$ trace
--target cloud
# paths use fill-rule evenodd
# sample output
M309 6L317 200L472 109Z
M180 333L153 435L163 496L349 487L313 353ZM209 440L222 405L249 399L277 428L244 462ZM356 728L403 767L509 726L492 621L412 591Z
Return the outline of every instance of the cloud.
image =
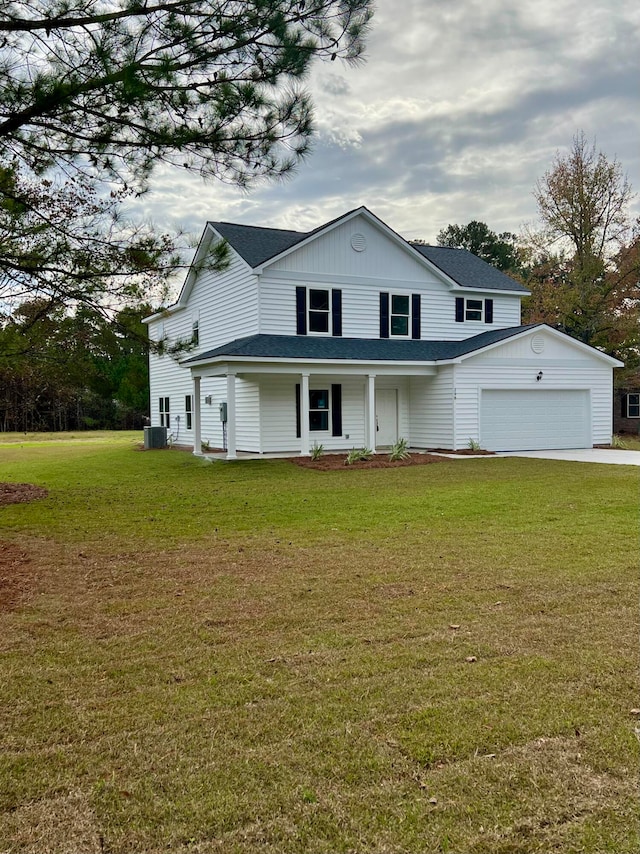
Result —
M222 219L306 230L364 203L403 235L431 240L449 223L481 219L498 231L516 231L535 216L534 183L550 167L555 151L568 149L577 130L583 130L611 160L616 155L636 188L640 189L637 33L640 22L640 8L635 0L526 0L509 6L502 0L433 0L429 4L421 0L378 0L365 64L358 67L318 65L308 82L316 105L317 136L312 152L290 181L264 186L248 194L221 184L202 185L200 180L164 167L154 175L153 192L140 201L139 209L161 223L178 222L199 233L206 219Z

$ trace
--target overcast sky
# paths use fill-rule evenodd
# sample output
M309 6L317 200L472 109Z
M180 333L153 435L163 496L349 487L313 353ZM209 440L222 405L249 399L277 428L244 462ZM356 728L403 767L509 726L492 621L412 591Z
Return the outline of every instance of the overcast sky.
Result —
M156 172L150 193L141 200L143 213L163 228L183 227L199 236L206 220L222 220L307 231L359 205L365 205L406 238L436 242L436 234L448 224L482 220L494 231L518 231L537 216L531 190L551 164L556 151L567 151L579 129L611 159L618 157L636 192L640 190L640 109L639 86L640 2L632 0L378 0L364 64L352 69L336 63L318 64L308 85L314 97L318 132L313 150L291 181L264 186L250 193L167 170Z

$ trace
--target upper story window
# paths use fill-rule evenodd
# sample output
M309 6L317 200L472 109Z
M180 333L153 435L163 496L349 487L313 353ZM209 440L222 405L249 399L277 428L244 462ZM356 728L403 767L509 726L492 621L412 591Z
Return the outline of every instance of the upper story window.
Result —
M398 295L392 294L390 298L391 303L390 318L390 336L401 336L408 337L410 332L411 311L410 298L408 295Z
M626 396L626 417L631 418L640 418L640 393L631 393Z
M421 294L392 294L381 291L380 296L380 338L400 337L420 339L421 335L420 329L421 325Z
M482 322L484 315L484 306L482 300L465 299L465 320L470 321L477 321Z
M493 299L484 299L457 297L455 301L455 318L456 322L483 322L488 324L493 323Z
M308 289L308 329L309 333L319 333L328 334L330 329L330 294L329 290L319 289Z
M338 289L317 288L298 286L296 290L296 334L301 335L323 335L342 336L342 291Z
M197 347L199 343L199 319L193 319L192 328L192 344Z

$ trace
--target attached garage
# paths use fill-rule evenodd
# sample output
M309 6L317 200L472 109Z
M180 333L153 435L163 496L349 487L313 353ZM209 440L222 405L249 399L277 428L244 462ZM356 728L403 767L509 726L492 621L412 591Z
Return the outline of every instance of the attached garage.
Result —
M589 390L536 389L483 389L481 393L480 430L480 443L483 448L494 451L514 451L581 448L592 447L591 426L591 403Z

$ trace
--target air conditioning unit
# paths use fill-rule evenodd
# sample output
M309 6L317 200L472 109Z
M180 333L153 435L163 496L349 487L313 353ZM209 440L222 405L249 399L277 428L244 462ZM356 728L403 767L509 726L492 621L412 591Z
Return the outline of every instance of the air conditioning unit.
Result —
M144 426L144 448L145 450L165 447L167 443L167 428L163 426Z

